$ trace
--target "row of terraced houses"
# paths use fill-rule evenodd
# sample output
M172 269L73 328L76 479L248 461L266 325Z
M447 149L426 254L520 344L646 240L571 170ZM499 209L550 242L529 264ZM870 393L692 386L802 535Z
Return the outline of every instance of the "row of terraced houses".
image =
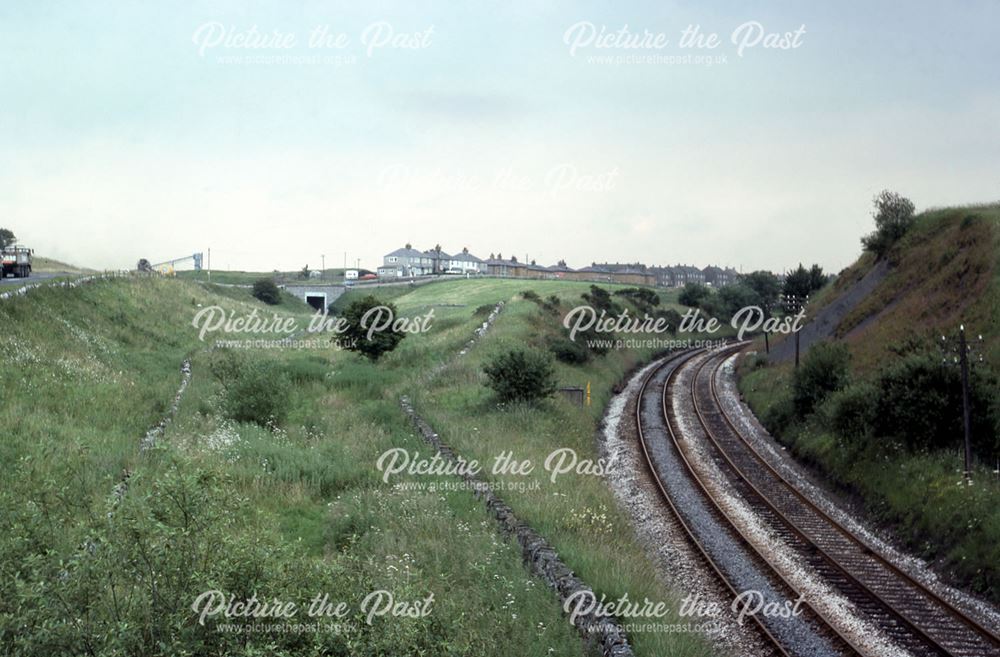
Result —
M424 252L413 248L410 243L385 255L382 266L378 267L377 274L380 279L408 278L435 275L474 275L534 279L559 279L670 287L679 287L689 283L699 283L718 287L736 282L738 274L734 269L709 266L702 269L689 265L649 266L639 263L593 263L589 266L577 269L570 268L563 260L549 266L539 265L535 261L519 262L515 255L505 259L499 252L484 258L474 256L467 247L452 256L438 246Z

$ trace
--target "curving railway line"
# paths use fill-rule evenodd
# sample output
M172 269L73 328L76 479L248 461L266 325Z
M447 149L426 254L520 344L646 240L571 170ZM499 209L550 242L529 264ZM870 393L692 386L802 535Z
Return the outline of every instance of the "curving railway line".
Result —
M811 590L789 572L787 562L745 531L721 498L717 483L712 482L695 456L695 446L714 463L729 492L735 493L795 559L852 607L852 614L880 630L892 645L914 655L940 655L958 657L1000 657L1000 639L994 629L988 628L906 573L832 517L780 473L741 431L727 412L716 383L722 366L740 345L711 352L696 349L669 357L647 375L640 388L635 410L640 443L655 484L694 545L733 596L751 590L779 609L784 601L802 600L797 616L752 615L748 616L778 655L883 655L884 646L866 639L859 628L809 596Z

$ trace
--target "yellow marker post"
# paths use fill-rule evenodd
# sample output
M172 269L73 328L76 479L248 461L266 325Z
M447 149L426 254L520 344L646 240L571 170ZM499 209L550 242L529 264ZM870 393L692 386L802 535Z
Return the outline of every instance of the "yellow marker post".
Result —
M588 380L586 387L586 404L588 407L591 403L591 385L589 381Z

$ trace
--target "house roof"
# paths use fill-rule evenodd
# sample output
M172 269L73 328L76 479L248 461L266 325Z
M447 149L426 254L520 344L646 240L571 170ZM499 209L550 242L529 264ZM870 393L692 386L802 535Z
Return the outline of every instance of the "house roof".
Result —
M460 252L451 257L452 260L469 262L480 263L485 261L470 253L466 252Z
M395 250L385 255L385 257L397 257L401 256L414 257L423 257L424 253L412 248L403 247Z

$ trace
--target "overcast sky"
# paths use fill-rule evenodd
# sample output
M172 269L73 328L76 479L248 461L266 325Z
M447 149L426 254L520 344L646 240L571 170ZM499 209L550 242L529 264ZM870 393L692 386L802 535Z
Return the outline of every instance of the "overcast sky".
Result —
M576 267L596 261L713 264L780 270L802 261L838 271L858 256L860 235L869 230L871 197L882 187L897 189L922 207L1000 200L1000 2L867 2L718 2L497 2L217 2L2 2L0 15L0 220L38 253L96 268L131 267L141 256L156 261L212 249L213 268L278 269L343 265L344 259L374 268L383 255L409 241L416 247L525 256L547 265L563 258ZM690 24L719 37L715 48L682 47L679 39Z

